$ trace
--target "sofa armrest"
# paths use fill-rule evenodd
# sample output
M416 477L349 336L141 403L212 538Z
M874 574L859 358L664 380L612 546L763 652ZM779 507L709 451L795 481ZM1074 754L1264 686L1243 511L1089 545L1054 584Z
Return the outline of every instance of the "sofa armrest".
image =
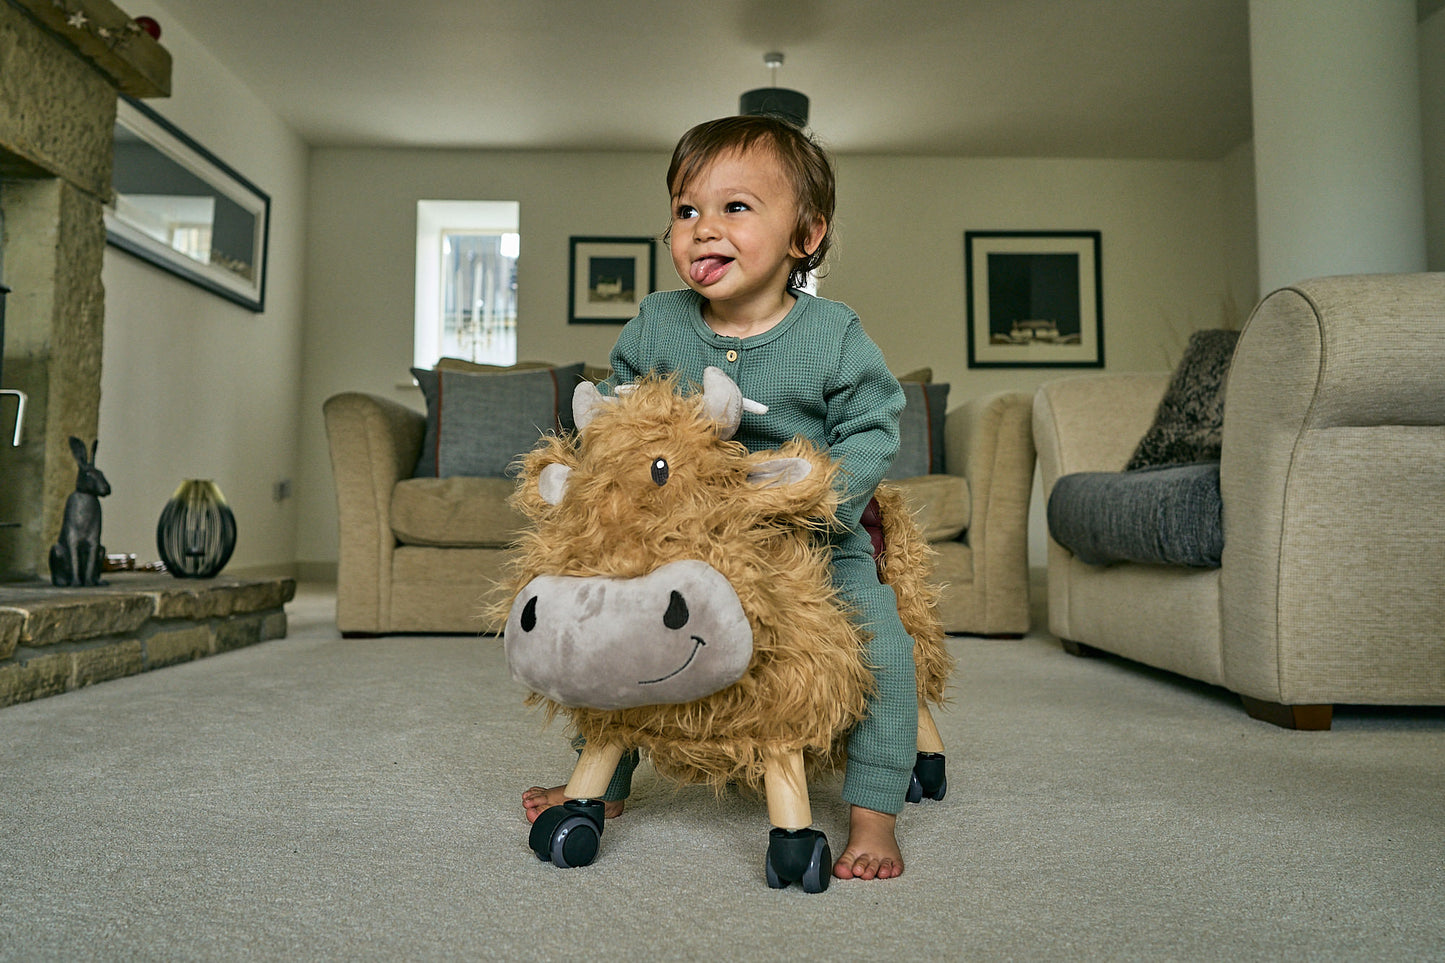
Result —
M1445 274L1340 276L1306 281L1273 293L1259 303L1240 337L1227 383L1221 468L1225 542L1220 578L1225 683L1242 694L1290 705L1343 701L1404 703L1440 701L1445 685L1441 667L1424 656L1442 643L1440 549L1445 540L1445 352Z
M1046 383L1036 391L1033 408L1033 438L1036 445L1044 498L1048 497L1054 482L1064 475L1083 471L1121 471L1151 425L1170 378L1169 372L1076 376Z
M979 619L978 635L1025 633L1029 627L1028 598L1028 515L1033 486L1035 455L1031 426L1032 397L1026 392L1008 391L974 397L947 415L945 430L945 471L966 477L971 503L969 524L964 534L972 553L973 581Z
M1047 382L1038 388L1033 403L1033 434L1039 464L1042 498L1046 506L1057 478L1076 472L1122 470L1153 420L1171 377L1168 372L1086 375ZM1048 618L1051 631L1063 638L1075 638L1071 610L1073 556L1047 532Z
M392 555L395 545L389 517L392 493L397 481L411 476L425 433L425 415L399 403L369 394L346 392L329 398L323 408L338 505L339 537L337 604L337 624L342 632L379 632L388 629Z

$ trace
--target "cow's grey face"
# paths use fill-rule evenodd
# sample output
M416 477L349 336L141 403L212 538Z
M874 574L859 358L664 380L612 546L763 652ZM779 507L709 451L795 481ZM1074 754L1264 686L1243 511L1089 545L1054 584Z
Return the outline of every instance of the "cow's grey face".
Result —
M675 561L639 578L540 576L531 581L515 598L505 630L505 649L513 678L562 705L606 710L696 701L741 679L752 657L752 631L739 599L726 578L704 561Z

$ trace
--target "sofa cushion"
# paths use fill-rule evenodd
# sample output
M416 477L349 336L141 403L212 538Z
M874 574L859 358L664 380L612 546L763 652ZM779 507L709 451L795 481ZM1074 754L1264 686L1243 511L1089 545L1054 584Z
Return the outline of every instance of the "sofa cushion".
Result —
M414 478L401 481L393 489L390 513L393 534L402 544L441 547L502 548L508 546L525 526L525 520L508 506L507 501L517 484L508 478L455 476L444 478Z
M450 365L431 370L411 368L426 398L427 418L422 449L413 473L417 477L483 476L501 478L518 455L532 449L543 432L572 429L571 394L582 374L581 362L567 366L480 371L454 370Z
M901 490L909 509L928 542L936 542L956 539L970 524L971 503L968 482L964 477L944 474L934 474L894 480L888 483Z
M1140 441L1125 470L1156 466L1212 461L1220 459L1225 386L1230 363L1240 332L1230 330L1207 330L1193 332L1162 399L1153 423Z
M905 396L905 407L900 417L900 450L887 477L891 480L941 473L945 470L944 459L944 427L949 385L908 381L901 382Z
M1061 476L1055 483L1047 504L1047 520L1051 537L1085 563L1101 565L1120 561L1219 568L1224 539L1218 462L1118 472L1088 472Z

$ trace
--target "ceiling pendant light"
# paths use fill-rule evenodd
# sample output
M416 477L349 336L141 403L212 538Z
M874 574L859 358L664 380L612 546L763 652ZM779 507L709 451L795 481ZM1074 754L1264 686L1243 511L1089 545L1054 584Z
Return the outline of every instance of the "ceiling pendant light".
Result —
M771 70L772 86L750 90L742 94L740 100L740 113L746 115L765 115L779 117L799 127L806 127L808 122L809 98L800 92L776 86L776 71L784 63L784 54L780 52L770 52L763 55L764 63Z

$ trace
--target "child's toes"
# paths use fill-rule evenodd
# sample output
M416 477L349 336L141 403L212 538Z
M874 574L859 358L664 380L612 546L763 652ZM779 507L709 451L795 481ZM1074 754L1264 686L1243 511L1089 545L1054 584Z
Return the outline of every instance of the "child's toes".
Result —
M890 857L848 851L834 863L833 873L836 878L866 880L894 878L902 874L903 866Z
M842 879L873 879L877 873L877 861L864 854L860 854L849 851L844 853L835 863L834 870L835 877Z

